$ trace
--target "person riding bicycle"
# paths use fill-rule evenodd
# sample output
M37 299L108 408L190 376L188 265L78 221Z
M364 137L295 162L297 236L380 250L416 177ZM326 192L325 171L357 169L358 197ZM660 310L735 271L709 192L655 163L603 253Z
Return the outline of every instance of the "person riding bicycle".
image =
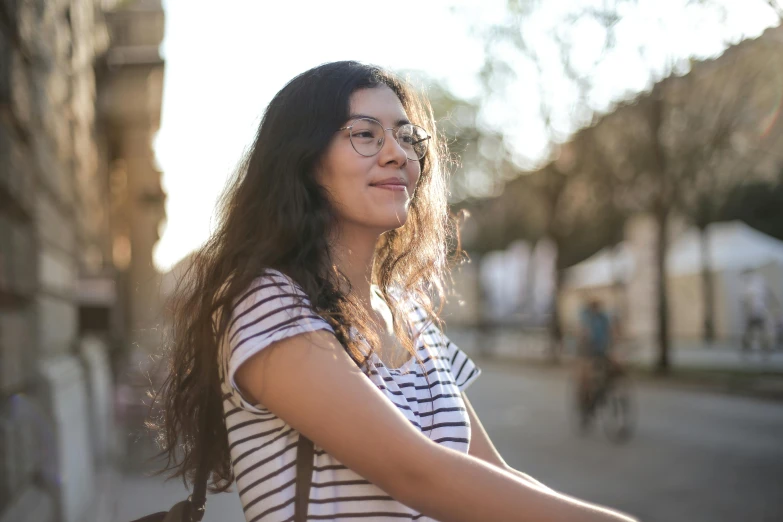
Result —
M589 419L596 390L593 387L595 372L604 367L608 372L609 381L621 373L622 369L613 356L613 350L615 342L615 325L599 299L590 298L581 313L580 319L578 382L579 403L583 416L582 420L585 425Z

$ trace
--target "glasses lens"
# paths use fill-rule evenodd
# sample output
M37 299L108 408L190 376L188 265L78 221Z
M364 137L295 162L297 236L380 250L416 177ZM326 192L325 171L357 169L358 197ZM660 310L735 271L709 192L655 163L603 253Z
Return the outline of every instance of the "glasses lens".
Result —
M405 151L407 157L412 160L419 160L426 154L429 137L424 129L415 125L407 124L400 127L397 132L397 139L400 145Z
M367 119L358 119L353 121L351 128L351 141L354 148L359 154L366 156L371 156L377 153L382 147L384 138L384 129L378 122Z

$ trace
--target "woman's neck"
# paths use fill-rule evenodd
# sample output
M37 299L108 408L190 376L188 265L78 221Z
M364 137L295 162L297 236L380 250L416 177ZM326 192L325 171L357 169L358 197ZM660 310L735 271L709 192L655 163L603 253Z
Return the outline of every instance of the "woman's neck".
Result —
M384 363L396 368L400 366L411 357L408 351L394 339L393 317L387 305L378 299L373 300L371 285L376 246L379 236L360 233L349 234L343 233L340 238L332 243L331 253L334 264L350 282L351 288L351 295L356 298L367 313L379 338L381 344L378 348L378 355Z
M331 248L332 262L349 281L351 293L368 312L372 318L371 295L372 272L376 245L379 236L368 233L347 233L343 231L338 240L334 241Z

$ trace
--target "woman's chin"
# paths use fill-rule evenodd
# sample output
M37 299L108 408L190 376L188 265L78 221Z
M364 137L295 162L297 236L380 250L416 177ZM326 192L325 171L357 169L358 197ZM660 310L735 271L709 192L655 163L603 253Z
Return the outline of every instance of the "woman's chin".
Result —
M384 232L396 229L404 226L407 220L408 216L407 210L403 210L398 213L393 215L387 216L384 219L378 220L379 226Z

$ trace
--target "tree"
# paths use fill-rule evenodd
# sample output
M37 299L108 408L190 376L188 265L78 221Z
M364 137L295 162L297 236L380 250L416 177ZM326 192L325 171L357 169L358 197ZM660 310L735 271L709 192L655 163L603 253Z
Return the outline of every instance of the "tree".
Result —
M622 19L620 13L637 2L619 0L603 2L599 9L589 4L575 7L555 24L546 45L529 41L524 27L545 4L532 0L510 0L507 4L507 17L505 22L493 28L487 39L487 62L482 74L489 95L506 87L503 81L523 70L531 73L531 81L537 81L540 118L552 149L576 126L585 124L593 110L590 102L594 87L592 71L598 68L614 45L617 25ZM660 76L669 78L656 82L650 93L639 100L634 111L637 133L634 144L625 143L619 151L622 159L619 172L632 172L633 184L645 190L624 185L623 191L638 193L631 201L654 214L657 225L656 271L658 280L654 297L658 312L657 342L659 353L657 367L662 372L668 371L670 343L666 264L672 212L686 205L677 202L693 173L705 168L705 151L712 151L716 148L706 145L700 150L676 151L667 140L669 129L677 120L670 98L677 88L672 73L687 70L687 62L680 57L670 56ZM603 32L603 45L587 64L575 59L579 39L568 31L579 24L588 24ZM553 71L575 94L571 105L567 107L547 92L549 85L542 79ZM713 127L713 138L722 143L731 136L730 128L718 129ZM700 4L703 9L721 11L720 2L704 0L687 4ZM552 174L551 190L564 191L566 185L558 174ZM617 133L619 144L630 140ZM636 150L636 154L627 154L622 148ZM641 49L640 58L644 59L646 49ZM658 41L647 44L650 48L657 45ZM549 174L558 170L547 167ZM650 63L651 72L656 68ZM717 160L719 154L709 160Z
M533 244L545 237L554 243L553 299L549 323L550 345L550 358L556 362L562 352L563 335L558 304L562 289L566 269L590 256L606 245L619 242L623 218L616 210L605 171L608 166L596 152L592 134L583 130L561 146L556 158L538 170L518 177L506 184L502 194L484 206L477 206L476 223L482 230L483 242L495 245L505 245L517 239L524 239ZM495 225L499 222L507 223L499 237Z
M770 7L774 11L781 21L783 21L783 5L780 1L772 0L766 0L766 2Z
M531 41L523 27L531 18L535 17L544 3L534 0L517 0L507 2L507 17L504 22L492 27L486 34L486 60L481 75L487 98L492 101L498 90L503 90L518 71L524 68L532 78L537 92L529 94L535 99L538 116L550 156L545 166L537 171L526 184L538 195L534 203L543 219L543 234L555 242L557 249L553 299L550 324L550 352L553 360L557 360L562 347L563 337L559 311L559 300L567 256L562 256L575 236L569 233L577 223L584 223L582 212L590 213L591 184L585 167L574 160L579 151L579 140L563 143L576 126L589 123L592 113L589 100L593 86L591 81L604 53L614 42L613 27L617 20L616 7L633 0L606 1L603 8L587 7L568 13L565 24L553 26L547 46ZM574 55L580 43L569 30L569 24L591 23L603 31L604 39L601 47L588 63L578 63ZM576 92L574 106L566 107L549 89L550 85L545 79L553 74L553 68L569 90ZM517 166L515 175L520 176L524 171ZM581 118L574 118L574 114L580 114Z
M754 181L741 186L730 194L719 215L722 220L742 220L750 226L770 236L783 240L783 169L777 180L769 181Z
M758 143L752 149L748 144L754 141L763 113L776 102L777 90L769 88L783 81L783 74L775 64L783 63L783 45L774 45L767 34L756 40L745 42L729 49L718 59L693 64L688 74L672 79L667 99L669 107L665 132L667 156L679 182L676 198L677 209L701 231L702 280L704 319L703 340L710 345L715 339L715 310L710 241L708 225L718 220L719 212L732 192L741 184L765 174L756 169L759 157L768 154L765 143Z
M428 80L426 88L439 131L446 139L451 157L449 168L451 173L450 188L452 201L457 202L474 198L489 197L496 194L504 179L504 173L508 171L508 154L503 135L481 124L479 116L480 106L476 101L463 99L456 96L443 84L433 80Z

